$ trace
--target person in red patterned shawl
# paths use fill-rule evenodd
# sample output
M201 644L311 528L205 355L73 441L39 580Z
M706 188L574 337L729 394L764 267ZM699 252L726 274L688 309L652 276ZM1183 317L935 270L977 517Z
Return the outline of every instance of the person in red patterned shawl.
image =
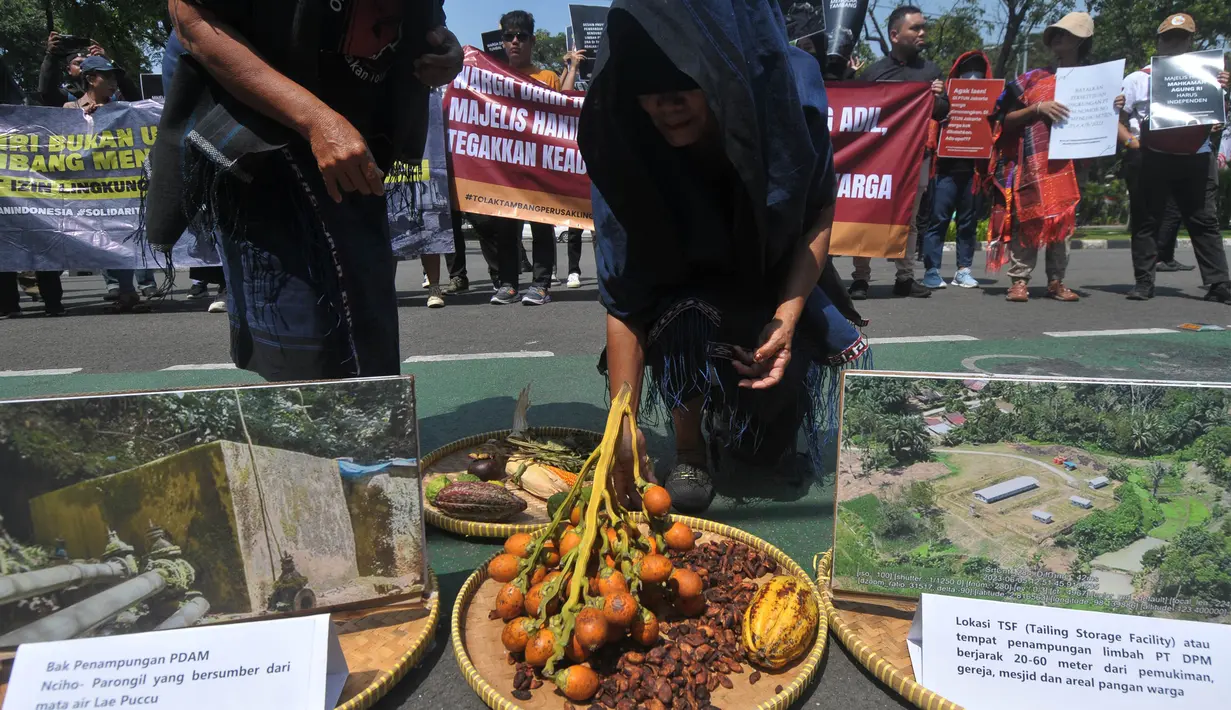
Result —
M989 227L988 270L993 273L1009 263L1008 274L1013 281L1006 298L1013 303L1029 301L1028 284L1041 248L1046 251L1045 267L1048 280L1047 297L1071 303L1080 297L1063 283L1068 261L1067 241L1074 233L1080 193L1074 163L1070 160L1048 160L1050 125L1069 116L1068 108L1055 101L1056 68L1077 66L1085 60L1093 44L1094 22L1088 14L1074 11L1046 29L1042 39L1057 61L1050 67L1030 70L1007 83L994 114L996 143L992 158L993 206ZM1115 111L1119 112L1123 96L1116 98Z

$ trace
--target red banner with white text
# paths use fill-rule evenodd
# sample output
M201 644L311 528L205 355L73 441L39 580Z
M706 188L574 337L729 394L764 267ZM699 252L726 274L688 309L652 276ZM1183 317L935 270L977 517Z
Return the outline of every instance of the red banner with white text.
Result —
M910 225L915 216L915 202L921 175L922 161L933 103L929 84L914 82L852 82L828 84L829 128L835 154L838 191L830 253L838 255L895 258L904 257Z
M444 100L448 149L453 172L454 206L462 211L593 230L589 177L576 141L583 97L581 93L555 91L499 62L477 49L467 46L463 71L447 89Z

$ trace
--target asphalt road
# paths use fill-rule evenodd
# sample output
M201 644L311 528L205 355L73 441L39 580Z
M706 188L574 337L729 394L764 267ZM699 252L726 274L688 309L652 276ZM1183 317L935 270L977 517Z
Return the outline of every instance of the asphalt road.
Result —
M1181 322L1231 324L1228 306L1202 302L1196 273L1159 275L1159 298L1143 304L1124 300L1132 276L1128 250L1074 251L1067 283L1086 296L1081 303L1065 304L1042 299L1026 304L1005 303L1006 277L989 278L979 290L946 289L925 300L890 298L891 265L875 263L872 299L859 305L868 319L878 369L1225 380L1231 368L1231 333L1187 333L1174 330ZM554 302L544 307L489 306L490 288L478 250L471 250L472 293L449 298L446 309L427 310L419 265L403 264L399 272L401 349L406 371L415 374L420 436L424 452L472 433L507 427L517 391L528 381L536 384L531 422L600 428L604 417L604 389L593 368L603 342L603 310L597 303L592 254L587 244L583 262L583 289L554 289ZM66 278L68 317L45 319L35 303L23 319L0 321L0 399L68 393L213 385L256 381L251 374L216 367L229 362L227 318L204 312L205 303L185 301L182 290L150 314L108 315L103 310L101 276ZM435 646L423 663L376 706L381 710L436 708L478 710L485 706L465 683L453 659L448 633L452 602L465 577L496 548L492 544L428 530L430 561L441 580L442 613ZM724 492L712 510L714 519L737 526L774 543L803 566L832 540L833 487L816 487L775 497ZM909 706L879 685L833 639L814 685L796 707L853 710L885 710ZM670 448L664 430L651 430L650 452L658 457ZM849 259L839 259L839 271L849 273ZM1191 250L1181 249L1180 260L1192 262Z
M1182 322L1231 323L1231 311L1225 305L1203 302L1197 272L1159 274L1158 297L1147 303L1130 302L1122 297L1132 283L1129 250L1073 251L1067 283L1086 297L1079 303L1059 303L1041 297L1044 283L1035 288L1040 297L1025 305L1004 302L1008 279L1004 275L984 276L980 261L975 265L985 287L967 290L950 287L926 299L891 298L892 267L884 262L875 263L871 299L858 305L871 324L865 331L873 338L1024 340L1047 337L1045 333L1177 327ZM27 317L0 323L0 370L82 369L85 373L153 372L170 367L230 362L227 318L204 312L206 303L186 301L182 288L148 314L106 315L101 276L65 278L67 318L43 318L40 305L25 302ZM549 352L558 355L598 355L604 338L603 312L597 301L592 252L587 244L583 254L583 288L553 288L553 303L542 307L488 305L490 286L481 257L471 248L472 292L449 297L446 309L428 310L419 264L402 263L398 274L401 356L420 358L483 353ZM838 269L847 276L850 259L838 258ZM1183 249L1179 258L1192 263L1192 251ZM186 274L178 278L187 288Z

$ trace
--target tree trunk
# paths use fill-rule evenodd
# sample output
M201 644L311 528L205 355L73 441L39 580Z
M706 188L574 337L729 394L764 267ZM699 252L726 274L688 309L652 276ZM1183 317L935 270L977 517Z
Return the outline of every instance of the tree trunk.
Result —
M1015 0L1001 0L1005 3L1008 14L1005 27L1005 32L998 55L994 75L1007 78L1006 73L1010 60L1014 55L1014 46L1019 35L1021 27L1033 0L1022 0L1020 7L1013 7Z
M867 16L876 32L876 39L883 55L887 57L890 53L890 47L878 22L875 17L876 3L874 2L868 11ZM865 35L871 40L871 36L865 23Z

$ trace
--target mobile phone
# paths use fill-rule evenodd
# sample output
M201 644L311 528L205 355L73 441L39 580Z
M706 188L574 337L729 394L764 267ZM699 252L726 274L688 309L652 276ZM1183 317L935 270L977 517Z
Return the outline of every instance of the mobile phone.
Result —
M67 55L85 51L91 44L91 40L88 38L69 35L58 35L58 52L63 55Z

